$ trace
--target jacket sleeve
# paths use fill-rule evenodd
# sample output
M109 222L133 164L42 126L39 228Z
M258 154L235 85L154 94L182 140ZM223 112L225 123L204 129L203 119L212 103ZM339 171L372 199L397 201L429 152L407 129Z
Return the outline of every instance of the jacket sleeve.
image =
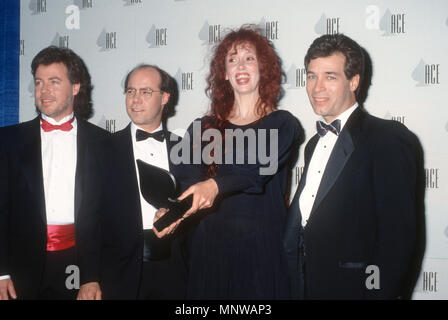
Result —
M368 290L369 298L394 299L399 297L401 288L409 266L416 239L416 199L417 161L416 142L413 135L405 128L394 125L386 134L388 138L383 138L376 143L373 153L374 159L374 169L373 173L375 210L377 222L377 244L374 256L374 263L379 267L380 290Z
M89 144L86 148L83 158L84 163L83 198L77 219L76 230L77 254L80 271L81 285L90 282L98 282L100 274L101 240L101 221L100 212L101 192L102 188L100 183L98 166L100 165L96 155L95 144Z
M9 209L9 185L8 171L9 173L8 162L6 152L2 148L0 140L0 276L6 275L9 273L8 268L8 234Z

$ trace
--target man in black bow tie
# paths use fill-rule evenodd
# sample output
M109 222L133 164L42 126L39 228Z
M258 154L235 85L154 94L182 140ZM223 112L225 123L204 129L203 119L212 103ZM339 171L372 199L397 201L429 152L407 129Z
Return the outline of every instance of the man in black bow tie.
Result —
M149 65L138 65L125 78L125 90L126 110L131 120L129 125L106 140L91 145L92 159L87 165L96 172L85 182L86 192L90 194L84 201L85 207L79 228L80 238L79 256L81 269L81 287L78 298L82 299L184 299L186 284L186 267L184 247L179 237L169 236L159 240L154 234L153 223L157 209L146 202L141 193L139 183L139 173L136 163L138 159L171 172L181 184L180 188L184 189L183 183L186 172L171 162L169 155L171 148L179 139L164 128L162 121L166 109L175 93L175 82L166 72L155 66ZM170 233L172 229L162 231Z
M315 40L306 54L305 63L307 74L307 92L314 112L323 118L316 124L317 132L305 146L305 168L295 196L290 206L284 242L289 261L292 291L295 298L316 299L396 299L401 296L405 278L410 264L416 236L416 207L417 139L404 125L397 122L377 118L370 115L359 105L359 94L364 74L364 57L362 49L356 42L344 35L325 35Z
M75 278L79 275L75 253L78 240L75 236L83 194L82 183L84 177L89 174L82 164L87 142L107 136L108 132L86 121L92 114L90 75L84 63L78 55L69 49L51 46L40 51L33 59L31 68L34 79L35 104L39 115L33 120L0 129L0 299L16 298L23 299L72 299L76 297L79 279L67 279L72 271Z

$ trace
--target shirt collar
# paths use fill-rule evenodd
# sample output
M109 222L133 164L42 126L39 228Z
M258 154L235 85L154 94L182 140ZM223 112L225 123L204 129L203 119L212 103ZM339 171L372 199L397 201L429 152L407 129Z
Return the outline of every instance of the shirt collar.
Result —
M341 122L341 128L340 126L341 132L344 127L347 121L351 114L355 111L358 106L358 104L356 101L355 104L346 110L342 113L336 118L333 121L337 119L339 119ZM326 124L326 121L321 116L321 120L325 122Z
M74 113L72 112L71 114L63 118L59 121L54 120L53 118L49 117L42 113L41 112L41 117L48 122L53 125L59 125L66 122L70 120L74 117ZM72 123L73 128L75 128L77 124L77 120L76 117Z

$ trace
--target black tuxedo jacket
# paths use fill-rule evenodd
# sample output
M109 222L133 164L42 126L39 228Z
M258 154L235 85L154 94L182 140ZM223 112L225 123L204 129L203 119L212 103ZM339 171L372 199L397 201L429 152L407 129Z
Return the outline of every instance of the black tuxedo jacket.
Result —
M302 229L299 197L306 183L308 166L319 138L317 135L311 138L305 149L305 169L297 191L289 209L284 242L288 257L293 295L297 298L316 299L394 299L400 296L404 280L415 244L416 214L416 137L400 123L376 118L366 113L361 107L352 113L340 134L328 161L307 225ZM372 284L379 283L379 289L368 289L366 283ZM378 266L379 274L366 268L371 265ZM374 282L375 278L368 278L375 274L379 275L379 282Z
M38 292L43 273L47 238L47 228L42 166L40 124L40 118L38 117L30 121L0 129L0 275L10 274L19 298L34 298ZM88 174L84 168L81 161L88 141L101 138L109 134L108 132L81 119L77 119L77 161L75 183L75 227L79 214L81 201L83 197L83 191L81 187L83 177Z
M104 299L137 299L141 278L143 247L143 229L141 208L132 142L131 128L129 124L126 128L109 137L100 143L95 143L89 146L89 155L86 164L94 173L86 180L85 189L89 196L84 198L82 215L77 233L79 238L78 255L81 273L81 284L93 281L99 282ZM180 237L175 237L172 241L171 257L164 262L176 265L176 274L166 275L168 277L178 277L179 290L186 290L187 266L184 247ZM181 191L186 188L188 171L180 165L175 165L169 160L170 171L179 182ZM165 132L168 154L176 141L170 141L168 131Z

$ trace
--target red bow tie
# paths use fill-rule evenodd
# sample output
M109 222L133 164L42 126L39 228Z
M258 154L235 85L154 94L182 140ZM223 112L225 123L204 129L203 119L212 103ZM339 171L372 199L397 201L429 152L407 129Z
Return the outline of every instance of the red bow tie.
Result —
M50 132L54 130L69 131L73 128L72 123L74 121L75 117L73 117L70 120L60 125L54 125L50 123L42 118L41 119L41 125L42 129L46 132Z

